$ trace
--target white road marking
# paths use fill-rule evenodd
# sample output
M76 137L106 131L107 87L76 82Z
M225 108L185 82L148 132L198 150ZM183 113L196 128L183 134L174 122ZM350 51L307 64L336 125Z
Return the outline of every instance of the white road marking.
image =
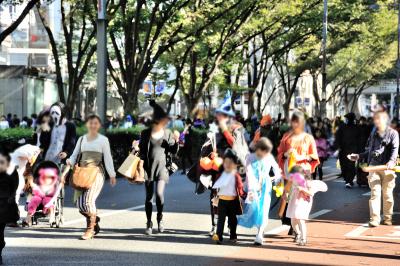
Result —
M371 192L365 192L367 193L363 193L362 196L369 196L367 197L371 196Z
M337 179L337 178L340 173L333 173L325 175L324 174L323 181L329 181Z
M291 227L288 225L282 225L268 231L263 234L268 235L276 235L281 233L289 229ZM331 212L332 210L327 209L323 209L323 210L318 211L312 214L310 214L310 219L314 219L327 213Z
M323 209L321 210L316 212L312 214L310 214L309 218L312 219L314 219L327 213L332 212L332 210L328 209Z
M345 233L345 237L354 238L368 238L387 239L400 239L400 238L396 237L380 236L363 236L362 234L367 231L370 227L369 228L368 223L367 223L358 227L346 234ZM399 215L400 213L400 212L393 212L393 215ZM397 231L397 228L400 228L400 227L394 227ZM394 235L397 236L397 233Z
M369 229L368 224L364 224L358 227L346 234L345 233L345 237L349 237L350 238L354 237L358 237L362 234Z
M134 206L126 209L113 211L102 213L97 216L101 217L107 217L123 213L130 211L142 209L146 206L144 205L137 205L139 206ZM77 219L65 222L64 223L63 225L66 226L78 223L84 222L85 220L84 218L81 218Z

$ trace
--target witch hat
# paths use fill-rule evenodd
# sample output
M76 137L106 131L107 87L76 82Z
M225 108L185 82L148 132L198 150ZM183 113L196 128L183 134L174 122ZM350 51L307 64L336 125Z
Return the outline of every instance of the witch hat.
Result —
M235 114L232 108L231 99L232 96L231 95L230 91L227 91L227 92L220 107L216 109L216 113L224 114L231 117L235 117Z

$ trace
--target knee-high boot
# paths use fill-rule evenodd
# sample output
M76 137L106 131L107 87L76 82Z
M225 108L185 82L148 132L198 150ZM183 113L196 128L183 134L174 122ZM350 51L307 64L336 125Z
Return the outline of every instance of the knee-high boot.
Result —
M84 233L81 237L81 240L85 240L92 239L96 233L95 231L97 218L96 214L88 213L82 213L86 218L87 225L86 229Z
M96 216L96 224L94 228L95 235L97 235L100 231L101 229L99 224L100 220L101 220L99 216ZM88 214L84 212L79 211L81 212L79 213L82 215L87 219L88 219Z

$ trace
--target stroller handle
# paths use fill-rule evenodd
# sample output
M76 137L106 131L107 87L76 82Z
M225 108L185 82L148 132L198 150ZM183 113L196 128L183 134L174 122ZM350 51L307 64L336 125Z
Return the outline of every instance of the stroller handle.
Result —
M67 175L71 169L71 166L69 165L67 165L63 171L61 176L61 180L60 181L63 186L65 183L65 179Z

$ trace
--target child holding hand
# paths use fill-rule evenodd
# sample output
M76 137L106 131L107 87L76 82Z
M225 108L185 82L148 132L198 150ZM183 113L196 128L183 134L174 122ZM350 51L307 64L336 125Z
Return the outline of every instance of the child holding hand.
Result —
M217 190L218 204L218 216L217 229L216 233L213 237L213 239L217 244L221 244L223 240L223 234L226 217L228 217L228 221L230 232L230 242L237 242L237 236L236 232L237 224L237 215L242 215L242 209L239 197L243 197L244 195L243 184L240 175L237 170L238 169L239 159L236 153L231 149L227 149L223 158L223 172L217 179L213 187L213 188Z
M289 199L287 211L286 216L291 219L291 224L295 233L295 237L294 241L301 246L305 246L307 242L307 230L306 221L309 217L313 202L313 198L316 192L320 191L324 192L327 191L327 187L325 183L321 181L317 180L312 180L311 175L306 173L301 166L293 166L290 172L290 179L292 183L291 189L289 195Z
M269 211L271 202L272 182L279 183L281 180L281 171L271 152L273 147L269 139L263 137L254 143L253 149L256 151L249 155L246 162L246 187L247 197L245 203L244 214L238 218L239 225L249 228L257 227L258 231L254 243L256 245L262 245L264 232L268 222ZM273 171L273 177L269 176Z

